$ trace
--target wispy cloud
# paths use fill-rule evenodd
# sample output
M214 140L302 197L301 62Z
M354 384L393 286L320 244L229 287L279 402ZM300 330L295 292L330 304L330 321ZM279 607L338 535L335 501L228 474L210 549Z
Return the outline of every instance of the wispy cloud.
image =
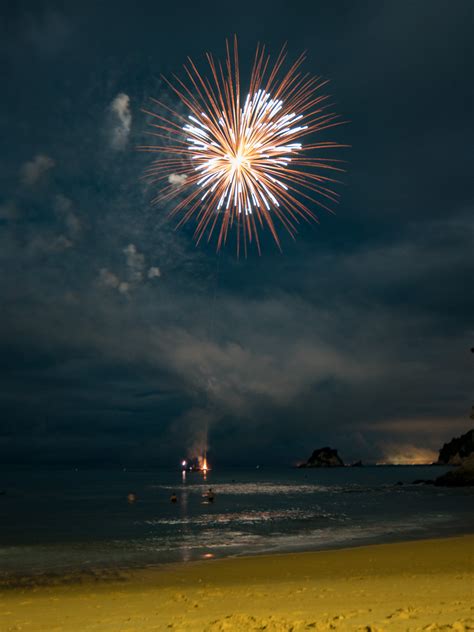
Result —
M81 223L73 209L72 200L61 194L56 195L54 205L56 213L64 222L67 233L71 239L75 239L81 234Z
M127 294L130 288L129 283L120 280L118 276L106 268L102 268L99 273L99 284L105 287L112 288L117 290L122 294Z
M130 99L128 95L124 93L119 93L114 99L110 105L111 128L110 133L110 145L115 150L122 150L126 147L131 128L132 120L132 116L130 108Z
M126 256L126 262L128 269L129 278L132 283L140 283L143 279L143 275L145 264L145 258L143 254L138 251L136 246L131 243L124 248L123 252Z
M35 185L43 178L45 174L55 166L55 161L50 157L44 154L38 154L30 161L28 161L23 164L20 169L20 177L21 183L25 186L30 187Z
M27 245L27 254L31 257L40 256L46 254L58 253L67 250L73 246L72 241L66 236L62 234L58 235L45 233L47 234L43 234L35 235Z
M99 279L101 284L106 287L117 288L119 287L120 283L118 276L110 271L106 268L102 268L99 272Z
M147 275L149 279L157 278L161 277L161 272L159 267L153 266L149 268L148 273Z
M187 180L188 176L185 174L177 174L173 173L168 176L168 182L172 185L178 186L182 186Z
M123 294L127 294L139 285L145 280L145 258L143 254L139 252L137 248L134 244L130 243L121 251L125 256L125 273L122 265L122 272L120 276L106 268L101 268L99 274L99 285L116 289ZM147 278L160 277L160 270L156 267L148 269Z

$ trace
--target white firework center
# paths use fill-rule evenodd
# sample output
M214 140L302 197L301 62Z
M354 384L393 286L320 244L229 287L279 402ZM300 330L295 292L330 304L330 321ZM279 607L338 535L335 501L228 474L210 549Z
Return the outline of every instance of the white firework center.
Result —
M243 109L236 108L235 122L230 121L228 113L222 111L221 116L212 118L202 111L200 119L192 115L188 117L192 123L183 127L187 134L188 151L192 160L196 162L195 171L202 175L196 183L204 192L200 200L204 200L218 188L222 192L216 206L216 211L234 209L239 213L252 214L254 209L264 207L270 212L271 204L280 207L278 199L268 186L276 185L287 191L288 187L280 179L292 159L291 155L301 150L303 144L287 141L309 127L295 125L304 116L293 113L280 115L284 101L272 99L270 94L260 88L253 96L248 95Z

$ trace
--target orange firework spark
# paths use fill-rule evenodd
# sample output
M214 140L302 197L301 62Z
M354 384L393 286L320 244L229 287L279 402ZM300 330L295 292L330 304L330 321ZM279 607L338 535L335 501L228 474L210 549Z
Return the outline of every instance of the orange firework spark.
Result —
M302 138L341 124L339 116L329 111L328 96L319 93L326 82L299 70L305 58L302 54L285 73L283 69L287 54L284 46L272 66L264 47L257 47L248 93L242 103L237 41L235 37L232 53L227 41L225 66L215 61L211 54L206 54L211 78L201 75L191 58L185 66L186 82L174 75L175 83L167 82L187 111L187 117L154 99L160 111L144 111L153 117L150 134L161 139L159 144L139 147L143 150L160 154L144 175L163 189L154 202L180 197L171 214L180 216L179 226L193 218L196 222L195 237L198 243L206 234L209 241L214 231L218 231L217 250L226 242L231 228L236 227L237 253L242 245L247 253L247 243L255 242L260 253L259 231L267 226L279 248L278 227L284 227L294 238L299 220L317 220L315 213L307 205L309 201L329 210L327 203L337 203L339 195L330 188L337 181L330 177L330 172L341 171L337 160L307 153L317 151L321 155L327 150L343 146L331 141L300 143Z

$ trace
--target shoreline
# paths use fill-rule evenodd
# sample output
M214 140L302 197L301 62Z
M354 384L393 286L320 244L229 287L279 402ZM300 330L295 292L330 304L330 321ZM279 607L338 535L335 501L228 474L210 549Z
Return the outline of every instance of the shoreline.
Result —
M91 577L77 581L66 576L57 584L0 588L0 630L62 630L73 632L94 630L103 632L157 630L207 630L214 632L228 630L245 631L265 629L269 632L309 630L467 630L474 629L474 534L440 539L418 540L308 552L269 554L169 564L165 566L122 571L115 577Z
M64 583L71 585L75 583L84 584L89 579L95 582L101 582L120 581L121 578L145 572L149 573L183 569L198 564L212 565L227 561L248 559L292 556L341 551L397 544L436 541L442 541L474 536L474 531L466 530L444 535L422 536L407 537L406 533L394 538L389 538L378 541L352 540L352 545L345 541L318 548L292 548L285 550L269 550L245 553L237 553L219 556L218 554L202 555L193 559L181 560L170 560L145 564L138 563L129 565L123 564L108 565L108 564L85 567L66 566L56 571L52 570L36 572L29 574L14 571L0 576L0 592L20 588L37 587L60 586Z

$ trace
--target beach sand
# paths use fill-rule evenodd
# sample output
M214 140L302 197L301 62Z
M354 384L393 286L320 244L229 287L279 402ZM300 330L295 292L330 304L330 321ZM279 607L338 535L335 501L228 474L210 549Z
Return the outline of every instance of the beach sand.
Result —
M342 550L207 561L122 573L120 578L80 578L71 576L47 585L13 586L2 588L0 595L0 631L5 632L22 631L139 632L155 630L182 631L284 631L359 630L364 631L405 630L474 630L474 535L454 538L369 546Z

